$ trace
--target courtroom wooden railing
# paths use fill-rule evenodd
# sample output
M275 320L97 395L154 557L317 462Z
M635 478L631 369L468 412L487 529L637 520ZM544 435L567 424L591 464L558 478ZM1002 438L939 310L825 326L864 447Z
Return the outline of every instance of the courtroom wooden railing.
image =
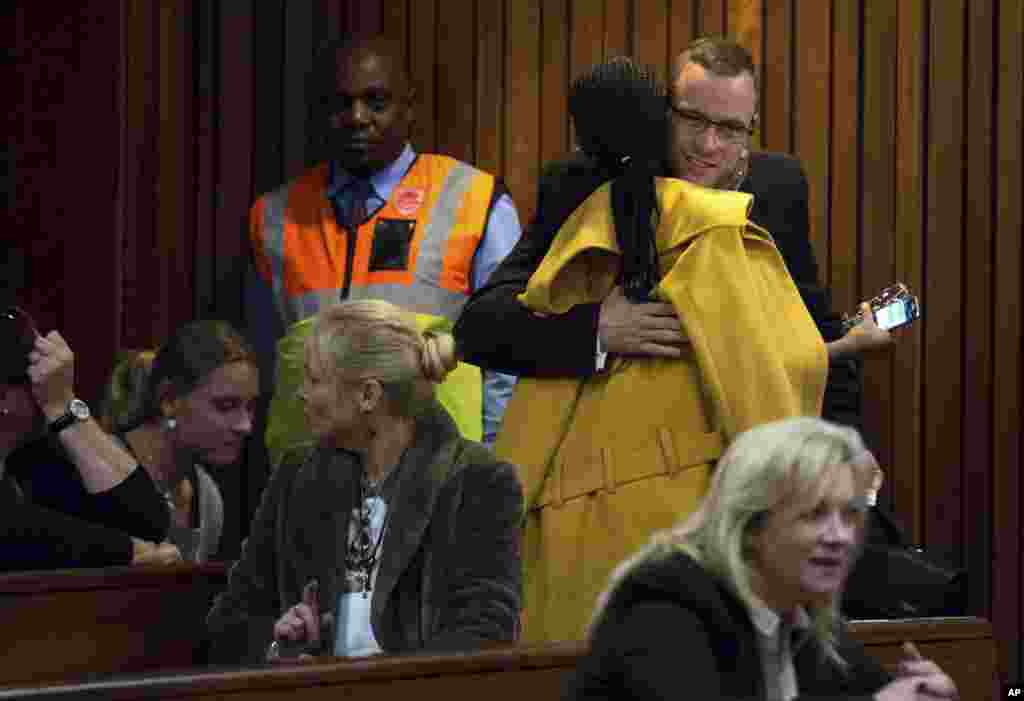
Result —
M77 678L93 675L189 667L196 662L195 651L205 629L204 619L214 596L226 586L226 564L156 566L18 573L0 576L0 686Z
M412 698L483 699L487 701L557 700L565 677L585 649L583 643L560 643L533 647L509 647L447 656L411 656L342 661L334 660L284 666L226 671L189 672L173 675L152 675L30 689L0 690L0 699L65 699L69 698L126 699L197 699L230 698L234 701L254 701L287 696L290 701L336 698L373 701L407 701ZM989 622L972 617L905 621L870 621L853 623L853 632L882 663L893 663L900 658L900 647L905 640L913 641L925 656L935 659L957 680L963 701L988 701L994 698L996 655Z

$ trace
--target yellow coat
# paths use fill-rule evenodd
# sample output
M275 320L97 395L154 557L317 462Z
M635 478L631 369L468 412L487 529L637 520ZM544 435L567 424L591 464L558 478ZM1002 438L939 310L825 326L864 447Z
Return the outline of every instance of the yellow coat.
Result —
M595 602L615 565L642 545L653 531L669 527L692 512L705 492L714 462L734 435L761 423L792 416L820 414L827 369L826 348L769 234L747 220L751 195L706 189L680 180L657 180L660 219L656 231L661 279L656 296L673 304L689 342L682 359L617 358L607 371L584 380L521 378L509 404L495 448L499 456L519 467L529 509L524 540L525 595L523 640L529 642L583 638ZM577 304L603 301L615 284L620 264L610 205L610 185L596 190L565 222L520 300L535 312L561 314Z

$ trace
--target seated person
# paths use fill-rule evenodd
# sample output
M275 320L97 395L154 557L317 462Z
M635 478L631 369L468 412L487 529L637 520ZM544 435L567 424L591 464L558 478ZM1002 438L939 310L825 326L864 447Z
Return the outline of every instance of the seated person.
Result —
M845 635L838 606L846 578L861 541L867 498L877 466L856 432L815 418L795 418L762 425L739 436L719 462L709 492L700 509L682 525L654 536L652 543L618 568L600 601L590 632L590 651L580 662L563 699L775 699L874 699L878 701L956 698L956 685L934 663L916 656L901 663L896 680Z
M348 301L322 310L305 345L305 376L301 392L309 428L317 443L286 454L270 480L240 558L230 572L227 591L217 598L208 617L214 661L257 661L300 647L305 653L350 656L430 650L460 650L515 638L520 608L519 528L524 501L513 465L499 462L486 447L461 437L453 421L435 400L435 387L455 365L454 340L447 334L420 333L411 316L386 301Z
M204 562L216 559L224 521L224 498L206 467L229 466L239 462L244 442L251 432L253 407L259 392L259 380L254 355L242 336L225 321L196 321L179 328L155 355L137 409L117 419L114 430L134 455L138 456L171 509L172 519L169 537L187 561Z
M12 306L0 315L0 572L176 562L181 558L175 546L164 544L170 516L145 469L89 417L88 407L74 396L74 354L56 330L41 337L28 315Z

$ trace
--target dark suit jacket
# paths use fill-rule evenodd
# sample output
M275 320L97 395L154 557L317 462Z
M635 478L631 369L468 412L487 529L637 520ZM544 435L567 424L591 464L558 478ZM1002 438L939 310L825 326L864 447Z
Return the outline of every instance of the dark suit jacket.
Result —
M517 295L523 292L565 219L596 189L615 175L581 158L549 163L540 180L535 218L513 250L492 275L487 285L473 294L465 306L453 330L466 360L489 369L520 375L540 377L584 377L593 373L600 304L578 305L565 314L544 318L536 316L518 302ZM806 179L798 160L784 154L752 152L749 173L740 190L754 194L754 203L750 219L770 231L813 319L827 342L842 336L838 317L831 312L828 292L819 287L817 265L809 239L808 192ZM837 422L858 426L860 410L859 365L851 360L831 364L823 416Z
M637 701L677 699L752 701L763 699L765 691L757 636L746 608L734 594L686 554L674 553L643 562L618 585L593 631L589 653L582 658L564 690L563 699L633 699ZM794 661L800 701L869 699L893 678L855 642L841 635L837 650L848 666L845 671L824 655L822 646L812 638L798 649Z
M497 461L488 448L462 438L445 410L437 404L418 421L414 441L399 464L371 607L371 623L378 644L387 653L473 649L488 641L512 641L516 636L520 607L519 525L523 507L522 491L512 465ZM316 578L322 617L327 621L318 654L332 654L335 634L331 615L346 573L343 557L362 467L354 454L321 448L308 448L286 455L268 485L239 560L230 571L227 591L217 598L208 617L213 662L260 662L272 637L273 623L290 607L301 601L303 587Z

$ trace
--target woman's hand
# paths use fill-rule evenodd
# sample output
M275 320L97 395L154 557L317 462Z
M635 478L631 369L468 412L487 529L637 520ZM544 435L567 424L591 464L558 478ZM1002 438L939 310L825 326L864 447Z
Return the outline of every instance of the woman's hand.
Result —
M892 345L894 338L892 334L878 326L871 310L870 303L861 303L862 321L848 332L847 337L851 342L851 352L858 353L884 349Z
M314 645L319 644L321 619L319 609L318 582L314 579L303 588L302 602L291 607L275 624L273 630L274 643L287 642L302 642ZM277 653L278 645L272 644L268 656L269 661L276 661L280 659Z
M38 405L48 419L52 420L64 414L68 404L74 397L74 355L67 343L57 331L52 331L45 336L37 337L33 348L28 357L29 362L28 373L32 383L32 393Z
M906 642L903 647L906 656L897 666L898 679L880 690L876 696L876 701L896 701L950 699L958 699L958 692L954 682L934 661L925 659L912 643Z
M158 544L132 537L133 553L132 565L161 565L176 564L183 560L177 547L168 542Z

